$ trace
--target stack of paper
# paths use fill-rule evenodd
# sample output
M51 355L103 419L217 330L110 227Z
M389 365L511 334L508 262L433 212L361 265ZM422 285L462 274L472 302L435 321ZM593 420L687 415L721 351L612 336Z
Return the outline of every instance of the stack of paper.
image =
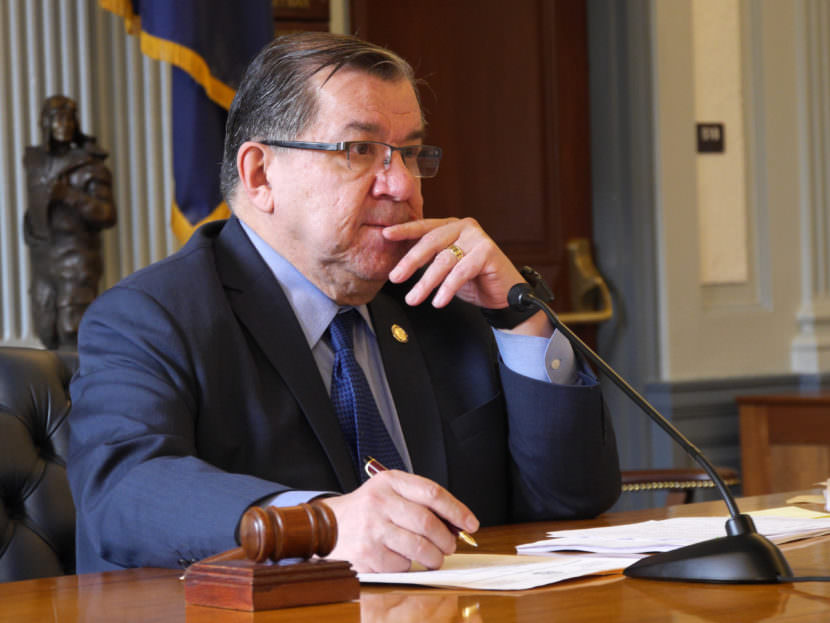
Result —
M429 571L412 571L400 573L361 573L357 576L362 583L376 583L416 584L439 587L467 588L481 590L523 590L584 576L611 573L636 562L640 557L602 557L590 555L565 556L559 555L548 556L542 559L511 555L456 554L447 557L441 569Z
M683 517L663 520L655 520L625 525L576 530L548 531L549 539L516 546L519 554L542 554L557 551L577 551L607 554L641 554L668 551L702 541L725 536L725 517ZM796 517L762 513L753 515L758 532L777 544L812 537L830 534L830 517L814 515Z

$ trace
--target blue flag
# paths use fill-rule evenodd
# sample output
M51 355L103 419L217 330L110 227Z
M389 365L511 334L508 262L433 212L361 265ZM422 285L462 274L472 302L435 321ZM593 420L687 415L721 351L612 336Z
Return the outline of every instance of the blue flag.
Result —
M227 112L245 67L274 34L270 0L99 0L101 7L123 17L128 33L139 35L142 52L149 56L172 64L173 138L175 195L171 226L178 239L184 243L198 225L210 220L227 217L231 213L221 197L219 178L223 151L224 131Z

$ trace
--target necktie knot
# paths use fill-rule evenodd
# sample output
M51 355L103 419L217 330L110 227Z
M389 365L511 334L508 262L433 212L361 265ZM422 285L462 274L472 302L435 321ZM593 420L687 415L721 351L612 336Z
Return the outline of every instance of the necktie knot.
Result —
M333 346L335 353L344 349L353 350L353 331L358 315L357 309L352 308L348 310L338 313L330 324L330 332Z

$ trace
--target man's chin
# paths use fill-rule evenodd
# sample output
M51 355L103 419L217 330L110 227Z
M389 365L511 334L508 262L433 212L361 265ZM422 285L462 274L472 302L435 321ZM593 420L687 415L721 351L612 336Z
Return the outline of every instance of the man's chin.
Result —
M389 274L393 268L397 265L397 261L392 261L388 262L380 262L370 265L365 265L358 267L352 274L367 286L379 289L389 280Z
M360 271L357 275L360 280L378 287L382 287L389 279L389 274L396 264L394 263L387 267L377 268L374 267L370 270L366 270Z
M388 279L388 275L404 256L411 246L407 241L405 242L387 242L380 248L370 251L365 251L359 257L356 263L359 272L363 273L364 278L372 280L382 279L384 281Z

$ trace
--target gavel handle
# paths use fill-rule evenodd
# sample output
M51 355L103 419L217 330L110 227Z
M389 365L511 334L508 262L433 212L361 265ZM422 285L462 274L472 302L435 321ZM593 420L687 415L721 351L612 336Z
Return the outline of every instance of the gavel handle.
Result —
M242 547L237 547L214 555L203 559L199 562L206 563L212 563L236 560L245 560L247 557Z

